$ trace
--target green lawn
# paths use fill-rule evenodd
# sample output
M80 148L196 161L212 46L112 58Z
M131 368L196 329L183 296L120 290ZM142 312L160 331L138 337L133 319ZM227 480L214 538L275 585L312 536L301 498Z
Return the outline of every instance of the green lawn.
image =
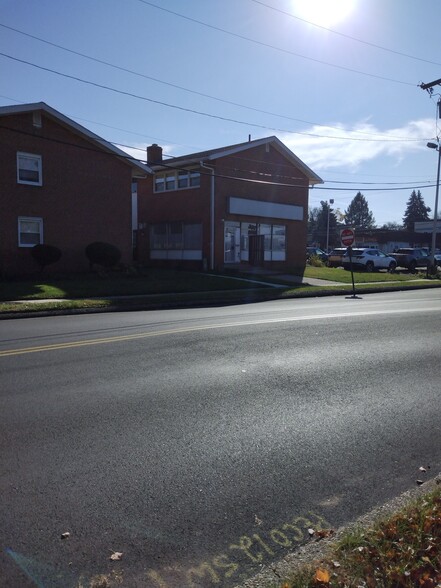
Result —
M383 271L368 273L369 272L354 271L354 283L381 282L408 281L425 278L426 272L419 272L415 274L411 274L406 271L400 272L390 273ZM351 283L351 272L343 269L337 268L320 267L306 266L304 277L316 278L345 283Z
M0 282L0 300L31 300L60 298L67 299L133 295L146 295L172 293L199 292L227 290L255 289L255 284L223 276L216 276L193 272L153 269L147 271L143 274L128 275L111 273L107 276L101 277L96 274L84 274L61 279L50 278L40 275L33 279Z
M113 272L101 276L95 273L91 273L55 279L39 274L33 279L9 281L0 281L0 314L52 310L99 308L125 308L129 306L154 307L159 304L193 304L198 301L205 304L238 303L336 293L351 290L351 273L341 269L324 267L320 268L307 266L305 276L342 283L336 286L311 286L293 283L278 275L248 275L240 276L212 275L195 272L171 270L147 269L142 273L129 274ZM396 286L397 281L402 283L402 287L417 285L428 287L441 286L441 279L424 280L425 273L414 275L403 273L389 274L384 272L366 273L356 272L355 277L357 293L373 287L368 283L385 282L375 287L380 290L387 290ZM286 285L279 288L264 285L264 281ZM133 299L112 299L112 297L138 296ZM35 304L44 298L49 301ZM4 301L19 301L14 303Z

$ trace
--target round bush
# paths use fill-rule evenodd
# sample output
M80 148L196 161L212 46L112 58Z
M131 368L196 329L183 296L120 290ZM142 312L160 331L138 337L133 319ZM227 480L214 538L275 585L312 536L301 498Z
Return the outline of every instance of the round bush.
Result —
M62 253L60 249L54 246L46 244L36 244L31 250L31 254L34 260L39 264L41 269L48 265L58 262L60 260Z
M90 263L100 265L107 268L111 268L118 264L121 257L121 251L115 246L111 244L102 242L95 242L88 245L85 250L85 253Z

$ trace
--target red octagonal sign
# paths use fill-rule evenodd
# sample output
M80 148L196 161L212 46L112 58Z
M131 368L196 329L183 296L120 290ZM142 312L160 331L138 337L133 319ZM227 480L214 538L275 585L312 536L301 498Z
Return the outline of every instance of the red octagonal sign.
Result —
M355 239L355 234L353 229L347 228L342 230L341 231L340 236L342 245L347 246L351 246L353 243Z

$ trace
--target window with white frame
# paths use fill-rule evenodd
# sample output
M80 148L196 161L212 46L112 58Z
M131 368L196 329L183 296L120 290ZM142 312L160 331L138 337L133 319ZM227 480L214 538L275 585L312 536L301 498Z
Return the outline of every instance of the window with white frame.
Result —
M42 157L39 155L21 152L17 152L17 183L40 186L42 185Z
M19 247L32 247L43 242L43 219L35 217L18 217L18 243Z
M169 171L155 174L154 185L154 191L157 192L169 191L183 189L200 186L200 172L195 170L177 170L175 171Z
M150 259L187 260L202 260L202 225L199 223L184 223L179 221L150 225Z
M194 223L183 223L179 222L173 222L150 225L150 249L200 249L202 246L202 225Z

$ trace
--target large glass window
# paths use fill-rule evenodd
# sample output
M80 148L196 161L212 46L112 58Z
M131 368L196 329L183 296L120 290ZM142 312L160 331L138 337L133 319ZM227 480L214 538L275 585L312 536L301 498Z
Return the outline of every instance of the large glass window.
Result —
M18 241L19 247L32 247L35 245L43 243L43 221L41 218L29 217L18 217Z
M286 227L282 225L273 225L272 230L272 251L285 251L285 243L286 237L285 235L286 231Z
M202 246L202 224L184 224L184 249L193 250L200 249Z
M173 222L168 225L168 249L183 249L183 227L182 222Z
M150 250L166 249L171 250L198 250L202 248L202 225L194 223L171 222L151 225L150 229Z
M17 182L23 184L42 186L42 159L40 155L18 152L17 155Z
M271 234L271 229L272 229L271 225L267 224L261 224L259 229L259 233L260 235L264 235L264 250L267 251L271 251L272 247Z
M167 248L167 224L158 224L150 226L150 248L158 250Z
M245 222L241 222L241 261L249 261L249 237L252 235L264 235L264 257L265 261L284 261L286 257L286 227L283 225L259 224Z

